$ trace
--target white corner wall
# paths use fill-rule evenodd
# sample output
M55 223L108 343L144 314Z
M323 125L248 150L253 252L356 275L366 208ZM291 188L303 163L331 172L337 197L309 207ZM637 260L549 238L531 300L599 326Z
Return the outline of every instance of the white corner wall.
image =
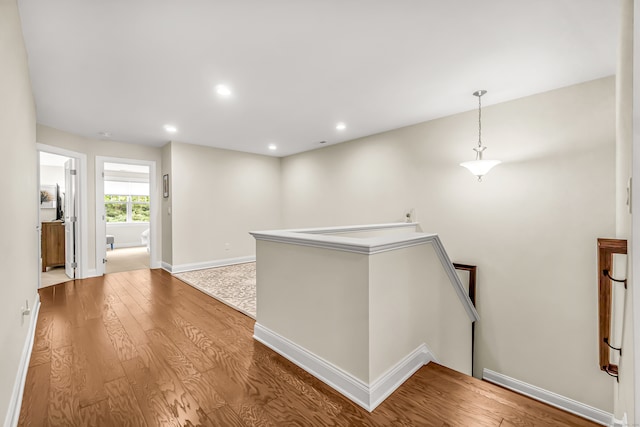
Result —
M254 338L271 348L364 408L371 411L423 365L435 360L445 366L471 375L472 365L472 323L479 318L464 292L446 252L436 234L414 232L417 223L387 223L330 228L260 231L251 233L257 240L257 311Z
M258 240L256 244L258 253L257 280L262 285L257 287L257 323L286 338L307 351L339 368L366 384L370 383L369 370L369 302L367 298L369 292L368 255L347 252ZM283 306L282 301L295 302Z
M3 273L0 288L0 346L1 350L0 377L0 421L6 425L13 423L12 417L18 409L16 403L21 392L20 385L29 355L31 338L29 329L37 311L23 318L21 310L27 300L34 310L37 301L39 244L37 210L39 206L38 196L36 138L36 113L16 0L0 0L0 152L0 181L4 183L2 192L4 209L0 210L0 268Z
M394 366L419 346L426 344L431 354L439 363L471 376L471 334L472 328L468 315L448 277L432 244L424 244L398 250L382 252L371 256L369 266L369 331L370 364L369 380L373 383L384 375L390 366Z
M248 231L280 228L280 159L266 156L181 143L171 142L171 156L170 191L172 250L171 260L175 271L185 266L204 265L220 260L241 259L255 256L255 241Z
M616 231L615 238L626 239L628 243L628 256L618 276L627 278L628 282L633 284L633 270L631 266L634 249L632 245L632 218L627 205L627 190L629 179L632 175L633 143L633 89L634 83L633 60L634 6L634 0L621 0L621 23L616 81ZM639 326L633 322L634 299L637 291L633 285L624 291L613 294L618 297L614 302L613 312L624 319L614 324L612 338L615 345L624 349L619 362L619 383L614 383L614 416L620 420L626 415L629 425L636 423L636 407L634 401L640 392L637 388L637 381L635 377L636 363L636 349L634 345L634 330ZM622 338L618 337L622 330ZM636 36L636 43L640 41Z
M439 234L453 261L478 265L477 305L481 320L476 327L476 362L474 371L480 373L486 368L612 413L612 379L599 370L597 347L596 237L615 236L615 172L614 77L609 77L483 108L483 136L488 156L503 160L481 183L457 164L471 158L477 132L477 113L470 93L470 111L282 159L283 226L289 228L389 222L403 219L405 211L413 207L423 230Z

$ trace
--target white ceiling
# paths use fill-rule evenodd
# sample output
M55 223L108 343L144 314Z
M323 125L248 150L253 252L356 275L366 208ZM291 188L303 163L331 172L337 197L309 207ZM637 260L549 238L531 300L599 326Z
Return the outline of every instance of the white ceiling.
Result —
M102 0L19 0L39 123L100 140L100 132L109 131L113 140L160 146L170 140L282 156L320 147L319 140L332 144L476 108L478 100L470 94L477 89L488 89L483 106L614 74L620 8L617 0L226 0ZM234 90L231 99L218 98L213 88L223 82ZM170 136L162 127L166 124L176 125L178 132ZM345 122L347 130L336 131L336 122ZM275 152L267 149L271 142L279 146Z

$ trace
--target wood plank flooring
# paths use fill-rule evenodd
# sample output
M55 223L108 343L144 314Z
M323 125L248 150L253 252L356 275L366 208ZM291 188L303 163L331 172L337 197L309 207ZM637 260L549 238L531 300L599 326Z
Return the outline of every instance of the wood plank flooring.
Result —
M522 396L432 363L421 369L372 413L364 410L252 338L254 321L160 270L140 270L69 282L40 290L41 305L19 422L23 426L421 426L596 426L590 422Z

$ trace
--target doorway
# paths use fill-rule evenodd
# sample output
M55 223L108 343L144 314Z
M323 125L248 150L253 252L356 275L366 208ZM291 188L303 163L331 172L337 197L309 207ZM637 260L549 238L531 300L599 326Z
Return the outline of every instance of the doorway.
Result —
M116 158L97 157L96 162L96 244L97 266L101 268L97 274L106 274L118 272L152 268L154 226L153 222L155 178L155 162Z
M86 273L86 234L84 217L82 208L86 208L86 155L37 143L38 155L39 206L38 210L40 238L39 265L40 274L39 288L85 277Z

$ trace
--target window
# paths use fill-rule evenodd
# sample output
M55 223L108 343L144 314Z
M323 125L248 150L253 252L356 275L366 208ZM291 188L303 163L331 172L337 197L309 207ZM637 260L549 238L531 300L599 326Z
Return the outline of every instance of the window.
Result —
M109 223L149 223L150 213L149 183L131 182L109 181L105 181L105 197L104 195L106 221Z

